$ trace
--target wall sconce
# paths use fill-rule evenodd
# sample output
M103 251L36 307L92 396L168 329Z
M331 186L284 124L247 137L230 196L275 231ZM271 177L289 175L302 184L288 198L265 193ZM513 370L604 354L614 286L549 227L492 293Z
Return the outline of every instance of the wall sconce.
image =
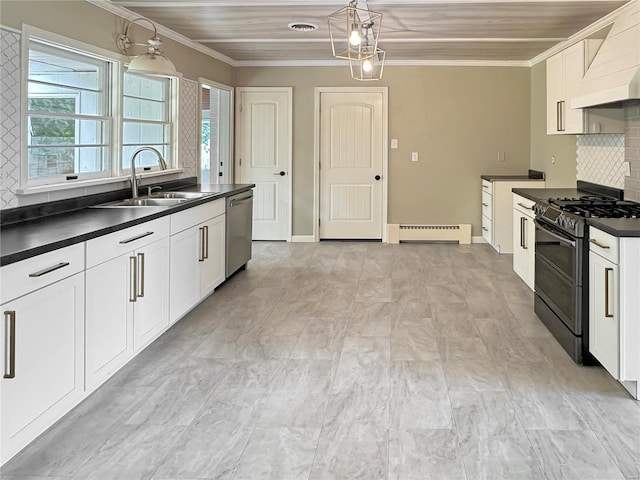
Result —
M174 65L160 50L162 43L158 36L155 23L143 17L139 17L128 22L124 28L124 32L118 35L116 42L118 49L125 54L128 54L128 50L133 46L143 46L148 48L148 52L144 54L133 56L130 61L128 67L128 72L150 75L171 76L176 77L178 74ZM153 37L149 38L146 43L136 43L131 40L129 36L129 29L131 25L140 21L145 21L152 25L153 31Z

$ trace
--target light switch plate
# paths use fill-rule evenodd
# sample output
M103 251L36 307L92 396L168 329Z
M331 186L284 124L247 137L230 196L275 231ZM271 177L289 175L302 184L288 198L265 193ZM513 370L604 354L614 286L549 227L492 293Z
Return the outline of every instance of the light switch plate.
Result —
M391 149L397 149L398 147L398 139L394 139L396 138L392 139L391 140Z
M412 155L411 160L414 162L418 162L419 160L419 156L418 152L412 152Z
M630 177L631 175L630 161L625 161L624 164L624 173L626 177Z

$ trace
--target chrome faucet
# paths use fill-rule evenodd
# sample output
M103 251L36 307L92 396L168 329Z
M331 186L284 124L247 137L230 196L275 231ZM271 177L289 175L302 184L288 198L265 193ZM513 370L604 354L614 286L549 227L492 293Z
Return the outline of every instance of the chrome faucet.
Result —
M130 178L132 191L132 198L138 198L138 185L136 177L135 168L135 159L141 152L146 151L151 151L155 153L158 158L158 163L161 169L162 170L166 170L167 166L166 162L161 153L156 148L150 147L145 146L138 149L132 154L130 162L131 176Z

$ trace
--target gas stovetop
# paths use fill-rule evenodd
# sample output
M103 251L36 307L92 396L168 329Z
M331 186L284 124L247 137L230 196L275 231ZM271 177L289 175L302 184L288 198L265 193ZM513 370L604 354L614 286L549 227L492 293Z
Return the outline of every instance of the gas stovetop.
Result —
M559 207L560 210L580 217L589 218L640 218L640 204L634 202L626 201L604 196L589 196L591 195L577 198L567 198L549 199L549 204Z

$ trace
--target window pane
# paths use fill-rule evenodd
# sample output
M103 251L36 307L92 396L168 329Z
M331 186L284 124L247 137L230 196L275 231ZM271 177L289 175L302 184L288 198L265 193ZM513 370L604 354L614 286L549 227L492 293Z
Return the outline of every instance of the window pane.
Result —
M169 90L169 79L145 77L129 73L125 73L124 95L144 99L160 101L165 101Z
M136 169L147 167L158 167L159 163L157 155L150 151L143 151L136 157ZM123 151L123 169L130 169L130 161L133 154L140 147L136 145L137 146L124 146ZM165 160L168 158L169 149L168 145L158 145L148 144L144 146L149 146L154 148L160 152Z
M125 97L124 100L124 117L130 119L150 120L159 121L166 121L166 105L162 102L143 100L135 98Z
M28 117L29 127L27 140L29 146L92 145L98 144L103 145L107 144L108 126L107 121L101 120L76 119L72 118L64 118L52 116L39 116L33 115Z
M153 144L164 144L169 142L169 130L167 125L163 124L152 124L132 122L125 122L123 130L124 132L124 144L141 146Z
M38 179L72 174L106 172L108 168L106 147L82 147L60 146L48 146L44 147L29 147L28 162L28 175L29 179Z

